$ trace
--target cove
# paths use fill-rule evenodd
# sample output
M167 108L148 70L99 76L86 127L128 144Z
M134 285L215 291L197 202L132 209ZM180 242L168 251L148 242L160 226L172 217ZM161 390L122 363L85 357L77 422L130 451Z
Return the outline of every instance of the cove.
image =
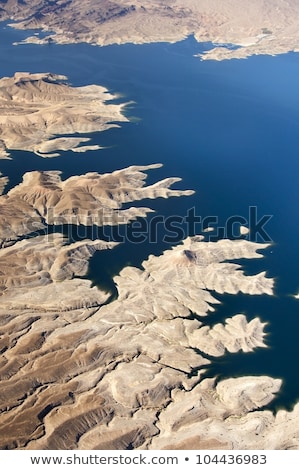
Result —
M248 207L256 207L260 217L266 214L272 216L265 228L272 241L262 260L240 261L248 274L266 270L268 275L275 278L275 296L217 296L222 303L208 319L211 325L238 313L245 313L250 319L258 315L266 325L268 349L257 350L251 354L226 355L223 359L213 360L213 366L206 372L219 378L254 374L264 374L283 379L284 385L273 406L290 408L299 398L299 383L293 367L297 358L297 332L299 328L298 301L292 297L299 291L299 251L298 247L299 215L297 204L299 196L299 162L298 155L299 93L297 82L299 71L298 54L291 53L275 57L257 56L245 60L217 61L201 61L193 56L209 45L197 44L192 37L176 44L125 45L100 48L83 44L61 46L52 44L43 46L27 45L13 46L12 41L21 39L24 32L13 32L8 28L1 31L2 38L0 52L2 76L11 76L17 71L39 72L44 71L68 75L71 85L78 86L94 83L106 86L111 91L120 95L118 100L131 102L126 111L132 122L124 124L119 128L96 134L90 134L92 144L96 143L104 147L102 151L83 154L65 152L57 159L43 159L26 152L13 152L13 160L1 160L0 171L10 178L10 188L20 181L24 172L35 170L62 170L63 178L90 171L106 172L134 164L139 165L162 162L162 168L149 173L148 182L164 177L175 176L183 178L176 187L196 190L195 196L187 198L149 201L149 206L156 210L156 215L184 217L192 206L200 217L216 216L219 227L224 227L229 217L240 216L248 220ZM152 254L158 255L171 246L163 241L164 229L160 226L157 240L153 243L150 238L140 245L126 242L110 253L99 253L92 259L88 276L95 283L113 291L113 277L126 265L141 266L142 261Z

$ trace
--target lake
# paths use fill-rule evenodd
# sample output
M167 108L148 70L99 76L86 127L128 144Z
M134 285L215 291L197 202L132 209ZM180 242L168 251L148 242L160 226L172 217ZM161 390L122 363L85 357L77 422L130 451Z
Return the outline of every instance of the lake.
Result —
M222 303L206 321L211 325L238 313L245 313L249 319L259 316L266 323L268 349L259 349L249 354L229 354L214 361L206 375L215 375L220 378L244 375L269 375L283 379L284 383L280 393L270 406L274 410L282 407L290 409L299 398L299 379L295 372L299 325L299 301L292 296L299 291L299 132L299 55L291 53L275 57L257 56L245 60L217 61L202 61L194 55L211 47L211 44L198 44L192 37L175 44L125 45L100 48L83 44L69 45L11 45L29 34L22 31L14 31L3 23L1 31L0 54L2 76L12 76L16 71L49 72L67 75L72 86L99 84L120 95L119 100L131 102L126 111L131 120L120 128L90 135L92 142L105 147L102 151L79 154L64 151L59 158L43 159L28 152L13 152L13 160L0 161L0 171L10 178L9 188L20 182L24 171L58 169L63 171L63 178L88 171L107 172L134 164L141 165L160 162L165 166L149 173L148 181L153 182L164 177L175 176L183 178L175 187L181 189L195 189L196 195L186 198L140 202L156 210L156 215L185 217L192 207L199 218L212 217L217 228L227 227L227 221L236 216L250 223L253 212L257 222L265 216L269 216L263 230L272 245L264 251L265 257L257 260L241 261L248 275L266 270L268 277L275 277L275 296L215 295ZM97 285L115 291L112 277L127 265L139 266L151 253L158 255L171 245L164 239L165 228L159 226L157 239L146 240L140 244L126 242L111 252L98 253L92 259L88 276ZM185 235L199 233L201 228L198 224L195 228L185 227ZM219 232L212 240L225 236L234 237L237 233ZM261 243L264 239L257 232L255 239ZM92 238L99 235L90 229L89 234ZM73 230L74 239L80 237L77 231Z

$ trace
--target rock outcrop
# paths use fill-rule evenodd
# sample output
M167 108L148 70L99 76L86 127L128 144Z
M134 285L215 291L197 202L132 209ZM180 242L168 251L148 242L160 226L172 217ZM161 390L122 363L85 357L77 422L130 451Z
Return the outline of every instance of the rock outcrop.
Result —
M115 280L119 295L115 300L80 277L86 273L88 259L95 250L113 248L112 243L87 240L69 244L57 233L48 238L40 237L16 242L13 246L1 249L2 293L0 314L2 359L0 365L1 389L0 448L53 449L96 449L159 448L184 445L187 438L213 439L232 447L233 440L223 440L211 427L206 431L207 423L226 423L237 415L249 420L248 412L265 406L279 389L280 381L267 377L245 377L216 383L213 379L202 379L203 372L207 371L213 356L241 350L248 351L263 345L263 325L257 318L248 323L244 315L234 315L225 326L217 325L207 330L203 320L217 302L212 295L212 291L236 293L272 294L273 281L264 274L245 276L239 266L228 262L233 259L260 257L258 250L265 246L243 240L237 241L222 240L216 243L206 243L199 237L190 238L159 257L150 256L141 269L129 267L123 269ZM253 444L248 438L247 449Z
M12 19L14 28L29 29L41 28L46 35L41 38L35 35L27 38L24 42L47 44L54 42L65 44L80 42L100 45L129 43L175 42L192 35L200 42L212 42L217 46L210 52L200 56L204 59L213 59L220 60L232 58L243 58L255 54L279 54L291 51L298 51L298 31L299 7L296 1L271 0L271 2L252 1L245 4L240 0L228 0L224 2L216 0L146 0L140 2L129 0L102 0L99 5L98 0L72 0L64 3L41 0L32 0L28 2L10 2L2 3L0 13L2 19Z
M176 190L170 189L171 185L178 182L181 178L168 178L148 186L145 185L146 175L143 171L160 167L160 164L144 166L133 166L107 174L101 175L95 172L79 176L74 176L62 181L60 176L61 172L57 171L40 172L36 171L26 173L23 177L23 181L0 198L0 240L1 246L8 246L26 235L35 236L50 225L83 225L88 226L95 225L99 227L126 224L138 217L143 217L153 210L147 207L130 207L122 210L123 204L144 199L166 198L192 195L195 191L189 190ZM3 185L6 181L3 176Z
M81 87L72 87L66 83L67 77L60 75L48 73L40 73L32 74L24 72L18 72L12 77L5 77L0 79L0 158L9 158L11 150L24 150L31 151L42 157L53 157L58 156L60 150L72 150L76 152L101 149L98 145L82 145L91 140L85 136L73 137L70 135L102 131L117 126L116 122L128 121L123 112L124 105L107 103L115 97L103 87L96 85L89 85Z
M191 237L159 256L150 256L140 268L126 266L114 279L118 297L95 287L86 278L89 260L97 250L113 249L116 243L99 240L83 240L71 242L59 233L26 232L26 214L35 214L39 223L48 228L63 215L65 224L81 224L96 223L91 214L99 210L108 217L99 218L97 224L126 223L136 216L145 216L149 209L127 208L123 219L112 217L113 211L121 211L122 204L150 198L191 195L193 191L171 190L170 185L178 180L171 178L149 186L144 186L145 170L159 166L153 165L146 167L132 167L103 175L91 173L62 181L58 172L32 172L25 175L22 183L0 197L2 247L0 251L0 348L1 352L0 369L1 388L0 401L0 449L95 449L234 448L251 449L298 448L298 406L291 412L280 411L276 416L264 409L280 389L281 380L264 376L246 376L218 381L209 375L210 364L220 356L241 351L254 353L255 348L264 347L265 326L258 317L248 321L245 315L234 311L223 323L205 326L205 316L212 315L219 302L213 293L273 295L273 281L264 272L246 276L235 260L259 258L266 245L242 240L221 240L215 243L205 242L202 236Z

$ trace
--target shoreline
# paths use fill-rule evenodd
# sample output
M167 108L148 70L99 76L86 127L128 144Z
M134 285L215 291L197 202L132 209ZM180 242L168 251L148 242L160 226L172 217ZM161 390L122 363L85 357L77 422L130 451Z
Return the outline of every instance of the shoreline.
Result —
M51 43L64 44L86 43L99 46L130 43L139 44L158 42L175 43L193 34L198 43L210 42L216 45L212 51L200 55L202 60L222 60L236 58L243 58L259 54L277 55L293 51L298 52L299 33L297 26L299 19L299 5L278 0L273 0L273 5L263 4L258 0L254 0L247 5L240 5L240 0L230 0L223 5L216 0L187 0L174 0L171 5L162 0L158 3L144 0L142 6L133 2L129 4L126 0L116 0L114 10L109 10L109 5L104 1L102 6L90 14L78 0L74 0L62 12L54 5L41 7L39 19L34 16L34 5L21 8L16 7L13 11L7 7L2 9L2 21L6 21L9 27L22 30L41 31L43 38L35 33L20 43L45 44ZM74 17L80 13L83 30L79 29ZM239 47L233 50L223 45L230 44ZM8 23L12 18L15 23Z

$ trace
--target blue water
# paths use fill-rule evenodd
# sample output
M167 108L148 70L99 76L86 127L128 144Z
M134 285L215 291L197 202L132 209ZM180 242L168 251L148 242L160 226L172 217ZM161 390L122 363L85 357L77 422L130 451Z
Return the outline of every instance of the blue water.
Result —
M229 355L215 361L208 372L221 378L249 374L257 375L264 374L284 379L284 386L271 408L291 408L299 398L299 380L296 373L296 361L298 357L299 303L291 296L299 291L299 248L298 244L299 224L299 90L298 86L299 66L299 54L291 53L275 57L260 56L247 59L218 62L200 60L193 55L210 46L197 44L193 37L176 44L127 45L99 48L82 44L63 46L52 45L42 46L25 45L14 47L10 44L25 35L6 28L1 31L0 52L1 76L10 76L16 71L40 72L45 71L67 75L74 86L98 83L123 96L120 100L136 102L126 110L133 122L123 124L121 128L90 135L92 142L105 146L104 150L82 154L65 153L58 159L42 159L27 152L15 152L13 161L0 161L0 171L10 177L10 187L19 182L24 171L58 169L63 170L63 177L90 171L106 172L134 164L164 163L163 168L149 172L149 182L170 176L178 176L183 179L175 187L195 190L197 194L188 198L146 201L159 214L185 216L188 210L194 206L197 216L218 216L218 225L223 226L229 217L237 215L248 219L249 206L257 207L257 217L272 215L265 228L272 243L262 260L241 261L249 275L266 269L267 275L275 278L275 296L216 295L222 303L208 320L209 324L223 322L226 317L242 312L250 319L259 316L266 325L268 349L257 349L254 353ZM135 245L128 242L108 253L99 253L92 259L88 276L93 282L114 292L112 277L128 264L139 266L150 253L159 254L170 245L163 240L164 230L160 228L157 241ZM94 238L98 234L90 229L89 235Z

